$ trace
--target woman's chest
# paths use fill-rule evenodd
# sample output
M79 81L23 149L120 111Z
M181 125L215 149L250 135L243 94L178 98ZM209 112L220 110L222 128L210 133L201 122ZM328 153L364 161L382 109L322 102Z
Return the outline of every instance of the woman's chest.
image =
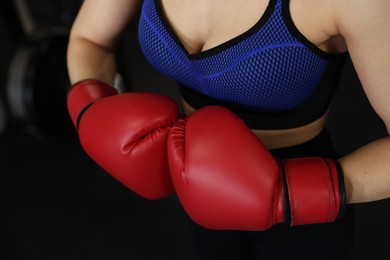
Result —
M203 51L211 49L228 41L244 33L254 26L265 14L268 7L272 4L273 0L221 0L217 1L201 0L197 1L185 0L158 0L163 14L165 18L182 44L189 53L199 53ZM325 3L329 1L307 0L286 0L288 8L287 11L294 25L300 33L318 48L327 52L341 52L345 51L344 42L337 37L330 35L334 28L328 28L333 24L331 12Z

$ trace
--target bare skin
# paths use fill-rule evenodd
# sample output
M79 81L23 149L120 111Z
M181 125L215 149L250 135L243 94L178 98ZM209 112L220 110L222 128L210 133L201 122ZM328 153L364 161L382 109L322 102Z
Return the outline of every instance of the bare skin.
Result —
M390 1L386 0L290 0L290 11L294 24L303 35L321 50L332 53L349 52L353 63L368 99L389 130L390 126L390 39ZM116 71L113 53L117 39L142 1L136 0L85 0L82 8L72 29L68 54L68 66L70 77L73 83L86 78L97 78L112 85ZM253 26L261 17L268 4L268 0L200 0L196 1L186 0L161 0L165 16L188 53L197 53L211 49L241 34ZM372 142L352 153L340 159L345 177L348 203L358 203L390 198L390 138L386 137ZM290 146L309 140L325 126L326 114L322 118L298 129L288 129L280 131L264 131L260 129L254 130L259 137L269 148Z
M269 149L274 149L288 147L298 145L306 142L314 138L321 132L325 125L328 117L329 109L324 115L309 124L302 126L294 128L285 129L277 130L272 130L252 129L252 130L265 146ZM186 115L190 115L197 110L192 107L182 98L182 103L184 111Z

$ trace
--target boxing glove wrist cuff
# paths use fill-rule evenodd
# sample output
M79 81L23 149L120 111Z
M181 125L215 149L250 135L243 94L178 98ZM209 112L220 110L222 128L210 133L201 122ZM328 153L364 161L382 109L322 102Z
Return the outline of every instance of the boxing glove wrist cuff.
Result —
M334 221L342 216L345 208L346 201L345 188L341 168L334 160L313 157L309 158L289 159L282 162L287 188L284 192L289 195L285 202L285 207L288 207L290 211L291 225L299 225L321 223L330 222Z
M338 174L338 178L340 189L340 204L339 213L337 217L336 216L336 220L338 220L342 218L344 214L346 209L347 199L346 193L345 184L344 174L341 166L338 160L333 160L333 162L336 168L336 170Z
M102 98L118 94L118 92L112 87L105 83L98 80L92 79L88 79L75 83L71 89L68 94L67 101L67 105L69 113L74 124L77 129L81 117L84 111L95 101Z

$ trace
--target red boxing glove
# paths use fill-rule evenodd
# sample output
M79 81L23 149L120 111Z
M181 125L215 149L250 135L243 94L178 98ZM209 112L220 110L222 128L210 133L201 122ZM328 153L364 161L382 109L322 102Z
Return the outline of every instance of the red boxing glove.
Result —
M132 191L143 197L150 199L157 199L168 195L173 192L173 188L169 172L166 147L169 130L179 117L179 111L176 102L168 97L150 93L135 93L117 94L115 89L97 80L87 80L76 84L69 93L67 103L69 113L77 129L82 147L91 158L106 171Z
M278 162L244 123L230 111L222 107L212 106L200 109L188 118L179 120L171 130L168 140L168 156L172 179L178 196L185 210L194 221L204 227L211 229L250 230L264 230L278 223L287 223L295 225L330 222L342 215L345 204L345 191L341 172L334 161L317 158L290 159L282 162Z

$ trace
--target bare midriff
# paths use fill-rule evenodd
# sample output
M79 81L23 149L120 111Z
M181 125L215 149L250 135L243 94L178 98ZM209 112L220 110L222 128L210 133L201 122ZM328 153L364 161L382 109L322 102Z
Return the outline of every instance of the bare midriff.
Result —
M312 122L306 125L294 128L273 130L251 129L254 133L268 149L273 149L284 148L293 146L305 143L317 136L321 132L325 126L327 118L329 113L329 108L326 113L319 118ZM190 105L186 101L182 99L183 108L186 115L190 115L197 110Z

